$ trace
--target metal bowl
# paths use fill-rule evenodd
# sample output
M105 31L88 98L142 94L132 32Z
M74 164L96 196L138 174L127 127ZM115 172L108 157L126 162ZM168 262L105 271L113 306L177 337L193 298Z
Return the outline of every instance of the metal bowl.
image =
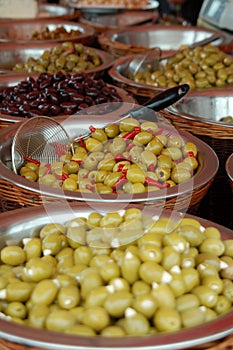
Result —
M189 349L198 346L199 350L207 347L205 345L215 341L220 342L227 336L233 333L233 329L232 324L233 310L205 324L199 326L188 328L175 332L160 333L143 336L111 337L95 336L85 336L71 335L32 328L15 322L11 322L1 317L0 322L0 337L8 342L4 345L9 345L9 348L16 348L18 343L26 349L31 347L36 348L67 350L72 350L76 349L85 350L93 350L102 349L106 350L117 349L124 350L128 348L135 350L162 350ZM136 206L128 206L123 207L115 203L109 203L108 205L97 203L92 203L92 207L87 204L70 203L65 208L63 203L55 203L55 205L51 205L44 207L21 209L0 214L0 247L4 247L7 241L14 242L18 242L24 238L36 236L41 228L48 223L56 223L65 224L66 222L78 217L86 217L93 212L98 212L102 214L112 211L123 210L127 208ZM137 206L145 215L171 218L175 221L180 219L185 216L181 213L164 210L163 212L157 210L153 205L146 208L142 206ZM185 215L186 217L198 220L203 227L216 227L221 233L221 239L232 239L233 231L211 222L191 215Z
M32 45L50 43L67 41L78 42L82 43L85 45L90 45L93 43L95 36L95 31L92 27L85 24L81 24L73 22L53 20L46 22L43 20L37 19L33 21L28 20L23 21L6 22L0 23L0 43L10 43L17 44ZM52 31L56 30L61 27L67 31L68 33L73 30L80 32L75 36L62 38L60 39L38 40L33 40L31 36L35 33L42 33L46 29L52 32Z
M90 202L94 201L105 202L133 203L142 202L150 204L155 203L158 207L173 208L180 210L195 210L195 208L205 195L213 180L218 169L218 159L214 151L205 143L194 136L186 132L177 130L162 119L162 122L158 124L161 128L165 128L165 132L171 132L175 135L182 138L184 142L190 141L197 145L198 153L198 158L199 166L196 173L189 181L169 188L137 194L105 194L65 191L29 181L13 172L11 161L11 146L13 137L21 123L17 123L13 126L2 129L0 133L0 193L3 201L4 199L26 205L37 205L47 201L61 200L72 201L83 201ZM90 124L100 128L109 123L116 121L119 115L112 113L111 118L107 115L98 116L92 115L88 119L88 116L71 116L66 119L58 119L66 130L71 140L87 130ZM15 191L22 194L22 198L15 195ZM7 193L4 185L8 184L7 189Z
M208 219L213 220L228 227L232 227L233 223L232 214L233 206L231 189L225 169L225 165L228 157L233 153L233 89L226 90L217 88L213 90L189 92L181 101L164 110L165 117L171 121L175 127L190 132L204 141L216 152L219 160L219 168L213 184L209 192L201 206L201 212L208 213ZM220 119L231 115L231 123L221 122Z
M30 18L21 18L17 19L17 21L22 21L24 22L25 20L32 21L32 22L37 19L45 20L47 20L45 21L58 19L59 20L70 20L75 19L79 17L79 11L75 11L75 9L74 8L70 8L66 6L61 5L53 4L40 3L38 6L38 14L37 18L33 18L29 19ZM0 22L4 22L5 21L9 19L1 19ZM11 21L14 22L15 18Z
M0 90L9 87L15 86L17 85L26 78L25 75L15 74L11 74L13 75L4 75L0 76ZM124 112L124 103L132 104L136 103L136 101L134 97L126 91L118 87L114 86L123 103L123 104L119 103L119 105L116 111L120 114ZM0 111L0 128L8 126L13 124L14 123L21 122L25 121L25 117L15 116L9 114L1 113ZM108 84L109 88L112 85ZM58 117L52 117L56 119ZM35 78L36 80L36 75Z
M233 89L225 90L227 89L217 89L216 90L198 91L190 92L180 101L171 106L166 109L167 112L178 116L184 120L192 122L198 121L204 124L206 128L213 127L226 128L230 131L228 132L233 134ZM220 120L228 116L232 116L232 123Z
M131 28L124 28L116 30L109 30L99 34L98 39L100 46L105 50L113 54L117 57L142 52L149 48L158 47L162 50L163 57L176 52L181 46L185 45L185 46L200 42L217 34L219 35L219 39L213 41L213 44L218 45L224 43L226 39L225 35L214 30L200 27L185 27L181 25L173 25L169 26L165 25L150 25L146 26L135 26Z
M228 158L226 162L225 169L226 167L226 170L230 183L232 190L232 195L233 193L233 152Z
M126 11L128 10L115 14L85 14L85 13L80 15L79 22L89 25L95 28L96 32L99 33L116 28L118 29L120 28L134 26L152 22L156 22L158 18L158 13L154 13L150 11Z
M31 45L27 47L23 44L19 45L7 44L2 44L0 52L0 75L16 73L12 70L14 66L18 63L26 63L29 58L32 57L35 59L37 59L43 54L45 50L49 50L59 44L55 43L50 43L46 44L41 44ZM98 56L101 58L102 64L97 67L85 71L86 73L94 76L98 76L102 75L105 71L111 67L114 62L114 57L110 54L99 49L93 48ZM26 75L30 74L27 71L25 74ZM19 72L19 74L23 74L23 72Z

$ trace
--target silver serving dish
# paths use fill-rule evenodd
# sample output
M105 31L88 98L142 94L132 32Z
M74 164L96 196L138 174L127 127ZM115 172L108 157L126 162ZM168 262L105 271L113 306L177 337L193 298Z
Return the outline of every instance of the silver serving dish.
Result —
M123 55L127 52L128 54L132 53L141 52L149 48L160 47L164 56L174 53L184 45L187 46L200 42L216 34L220 35L218 40L214 40L212 44L217 45L223 44L226 39L225 35L212 29L197 27L185 27L181 25L173 25L169 26L165 25L149 25L147 26L135 26L131 28L125 28L118 30L110 30L100 34L98 37L99 43L105 47L112 50L116 49L118 56Z
M214 320L200 326L184 329L180 331L167 333L159 333L146 336L109 337L97 336L93 337L70 335L31 328L15 323L0 318L0 337L10 342L19 343L23 346L51 349L66 350L95 350L99 349L106 350L117 349L124 350L128 349L137 350L165 350L188 349L205 344L214 341L219 340L233 333L232 317L233 319L233 309L230 312ZM106 205L98 203L91 203L93 205L72 203L65 207L63 203L55 203L55 205L50 205L43 207L20 209L0 214L0 246L3 247L6 241L19 241L23 238L36 235L40 228L49 223L59 223L63 224L72 219L79 217L87 217L90 213L95 212L105 213L111 211L127 209L115 203L110 203ZM158 217L172 217L173 220L178 220L185 215L177 212L164 210L162 213L152 206L146 208L142 206L136 206L142 209L144 213L153 216L158 215ZM186 215L184 216L196 219L205 227L213 226L220 230L222 239L232 239L233 231L211 222L194 216Z
M35 19L34 21L27 20L23 21L6 22L0 23L0 43L12 43L17 44L32 45L48 43L68 41L78 42L82 43L86 45L90 45L93 43L95 35L95 30L90 26L73 22L52 20L47 22L39 19ZM67 37L60 39L36 40L31 39L34 33L43 33L47 29L52 32L62 27L68 33L72 31L80 31L77 35L71 37Z
M167 112L178 116L181 118L191 122L198 121L206 124L206 127L215 126L229 128L229 132L233 132L233 89L225 90L227 89L220 89L216 88L216 90L212 90L191 92L187 95L181 100L165 109ZM228 116L232 116L232 122L226 122L220 120Z
M0 55L0 74L5 75L3 74L8 74L17 73L12 71L13 67L18 63L26 63L30 57L37 59L43 54L45 50L50 50L58 44L56 43L36 45L31 45L27 47L23 44L19 45L7 44L1 46ZM102 75L105 71L111 67L114 61L114 57L110 54L101 50L93 48L98 56L101 58L102 64L97 67L93 69L87 70L85 72L92 75L97 76ZM28 75L27 71L24 75ZM18 72L21 74L24 72Z
M84 201L89 202L97 201L101 202L128 203L137 203L142 202L150 204L154 203L160 207L170 208L174 207L178 210L186 210L199 203L206 193L214 178L218 169L218 159L214 151L207 144L196 137L184 131L175 129L169 122L163 122L164 118L158 114L158 118L162 120L159 125L175 135L182 138L185 142L190 141L197 145L199 166L197 172L189 181L169 188L137 194L105 194L65 191L29 181L13 172L11 161L11 146L14 134L21 123L16 123L15 125L2 129L0 133L0 179L7 182L23 191L30 191L29 198L29 202L33 195L46 198L55 198L58 200ZM113 112L111 115L91 115L91 118L84 115L76 115L58 119L66 130L71 140L88 130L90 124L100 128L110 122L116 121L119 115ZM4 195L0 187L0 194Z

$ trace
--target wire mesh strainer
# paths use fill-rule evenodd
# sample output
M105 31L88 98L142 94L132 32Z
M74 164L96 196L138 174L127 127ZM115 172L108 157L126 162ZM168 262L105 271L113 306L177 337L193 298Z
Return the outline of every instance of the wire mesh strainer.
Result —
M69 137L66 131L60 123L50 117L42 116L37 117L33 117L22 123L16 132L13 139L11 148L12 166L13 171L17 174L19 169L25 162L30 160L31 158L39 162L52 163L59 160L62 153L63 155L69 146Z

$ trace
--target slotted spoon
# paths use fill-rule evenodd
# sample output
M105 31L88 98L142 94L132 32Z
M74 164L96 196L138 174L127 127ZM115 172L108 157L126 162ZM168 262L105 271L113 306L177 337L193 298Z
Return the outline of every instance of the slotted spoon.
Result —
M18 171L26 161L32 160L51 164L59 159L61 155L65 152L69 145L69 137L66 131L60 123L50 117L42 116L31 118L21 124L14 136L11 148L12 164L12 168L15 173L18 173Z
M90 136L91 132L84 133L76 138L71 142L65 129L59 122L52 118L44 116L37 116L29 119L21 124L17 130L13 139L11 148L12 164L13 171L17 174L19 170L27 160L28 161L33 160L33 162L51 164L56 161L60 160L60 156L68 150L73 151L73 144ZM167 107L181 99L189 90L189 84L184 84L179 86L173 87L157 94L140 107L137 107L120 116L115 122L116 123L128 117L132 117L138 119L153 120L156 121L155 113L152 115L151 111L158 111Z

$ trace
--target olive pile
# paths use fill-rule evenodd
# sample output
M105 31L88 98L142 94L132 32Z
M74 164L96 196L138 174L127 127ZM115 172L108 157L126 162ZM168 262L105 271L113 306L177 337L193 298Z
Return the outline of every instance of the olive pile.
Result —
M81 35L83 33L79 30L76 30L72 29L69 31L68 32L64 26L60 26L54 29L55 30L50 30L47 26L40 31L36 31L32 34L31 39L32 40L48 40L63 39L67 38L67 39Z
M96 53L95 49L91 48L84 47L81 43L74 43L67 41L57 45L53 48L49 50L45 50L42 54L38 59L31 57L28 59L26 63L18 63L13 67L13 71L21 72L38 73L48 72L49 73L55 73L61 70L63 73L74 72L81 72L93 69L98 66L102 64L102 60Z
M151 71L149 66L146 72L139 72L134 76L129 76L129 78L137 82L157 86L170 87L185 83L189 84L191 89L200 88L222 87L233 84L233 58L222 51L217 47L210 44L203 47L197 47L193 49L184 49L168 59L164 65L161 62L159 69L155 71Z
M232 308L233 296L233 239L222 240L220 230L211 226L203 228L197 219L184 218L177 222L165 217L157 219L146 216L138 208L131 208L120 212L116 211L103 214L94 211L86 217L75 218L64 224L48 224L42 227L37 237L25 238L17 245L4 246L0 252L1 261L0 270L0 302L1 314L11 321L44 330L78 335L115 337L122 336L140 336L162 332L171 332L204 324L226 313Z
M117 92L114 86L109 86L101 79L93 79L84 73L71 73L63 74L61 71L53 74L47 73L41 73L36 79L32 77L27 77L26 80L20 82L15 86L4 88L0 92L0 112L6 114L28 118L42 115L46 115L51 117L64 114L70 115L94 105L98 105L103 103L116 102L121 102L121 98Z
M140 122L133 118L126 118L118 124L110 124L103 129L90 126L91 136L73 143L73 151L61 155L60 161L49 164L40 163L36 160L29 158L19 172L26 179L39 182L41 184L72 191L91 192L104 194L117 193L142 193L170 187L186 182L191 179L199 164L197 159L198 151L196 145L190 141L185 143L183 139L172 132L159 127L159 123L146 121ZM58 149L54 144L54 152Z

